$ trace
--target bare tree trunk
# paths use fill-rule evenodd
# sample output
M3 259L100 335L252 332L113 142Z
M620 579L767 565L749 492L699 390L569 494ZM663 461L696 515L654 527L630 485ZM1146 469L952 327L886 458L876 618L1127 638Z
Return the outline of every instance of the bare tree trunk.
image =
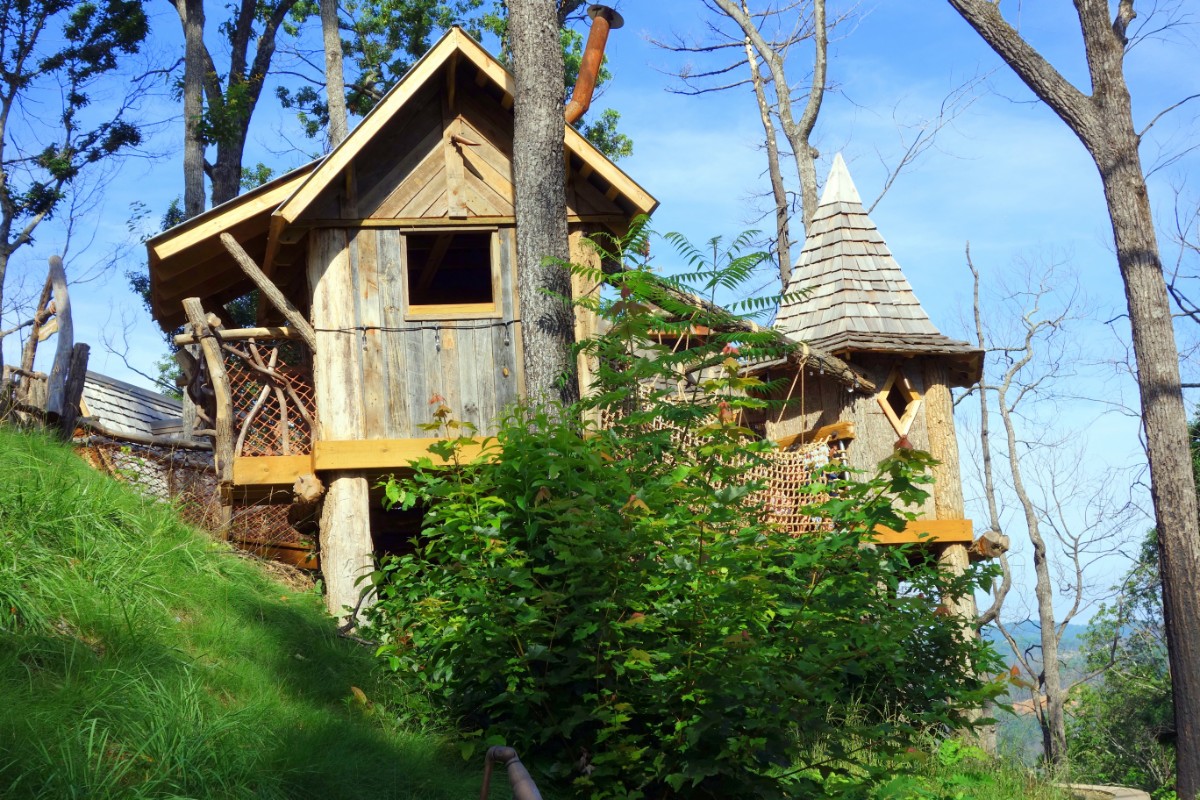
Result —
M520 299L526 391L534 403L554 399L567 403L579 398L575 362L570 353L574 327L573 311L570 305L570 275L560 267L542 265L547 256L566 261L569 257L565 188L563 60L556 4L550 0L509 0L508 26L515 77L514 163L518 293Z
M1138 146L1140 137L1133 125L1131 102L1123 71L1127 27L1136 15L1133 0L1120 0L1114 20L1108 0L1074 0L1084 40L1092 94L1087 96L1067 81L1003 19L998 6L985 0L947 0L1020 78L1067 123L1094 159L1100 173L1115 240L1118 264L1125 286L1147 445L1162 569L1164 609L1176 718L1177 792L1181 800L1194 800L1200 792L1200 539L1197 528L1197 503L1172 319Z
M204 163L204 145L200 136L200 124L203 111L203 82L205 65L203 35L204 21L203 0L183 0L184 13L183 24L185 40L184 79L183 93L184 111L184 209L186 218L190 218L203 212L205 208Z
M791 268L789 218L789 205L782 175L776 131L769 102L755 52L748 36L745 41L747 60L751 70L751 78L764 130L764 140L768 163L768 169L775 206L776 237L775 248L780 273L782 290L786 291L790 278ZM744 0L742 6L744 13L750 13Z
M337 0L321 0L320 9L325 61L326 90L329 118L328 137L331 150L344 140L348 133L348 125L343 68L343 53L341 43Z
M814 65L812 83L807 101L799 119L795 118L790 90L785 71L785 54L772 47L759 30L753 18L734 0L713 0L714 4L739 26L770 71L775 90L781 127L796 159L801 192L803 222L806 232L818 204L817 181L815 159L818 154L809 142L820 110L827 76L827 60L828 42L825 0L813 0L814 52Z

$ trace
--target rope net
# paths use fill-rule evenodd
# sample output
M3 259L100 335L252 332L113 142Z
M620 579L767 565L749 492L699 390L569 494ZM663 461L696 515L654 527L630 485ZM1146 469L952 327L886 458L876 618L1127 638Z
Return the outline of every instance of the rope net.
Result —
M236 439L235 452L238 456L275 456L311 454L316 410L310 357L306 347L295 341L281 340L221 342L231 391Z
M831 484L844 473L845 453L838 442L827 439L797 445L785 450L777 450L762 454L738 456L729 466L746 467L747 483L757 483L764 487L751 495L752 501L766 509L769 523L784 533L794 536L828 530L827 520L812 513L809 507L827 501L831 496ZM650 430L669 430L679 452L694 452L706 444L705 439L693 432L681 430L657 418L647 424ZM600 427L610 428L616 417L611 411L600 413Z

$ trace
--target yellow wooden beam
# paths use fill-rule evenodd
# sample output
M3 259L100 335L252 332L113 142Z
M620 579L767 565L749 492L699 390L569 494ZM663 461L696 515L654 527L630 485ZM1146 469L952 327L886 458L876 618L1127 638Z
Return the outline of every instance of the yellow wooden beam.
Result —
M914 543L929 544L961 543L969 545L973 542L973 525L971 520L951 520L913 520L908 522L903 531L897 531L881 526L876 527L874 540L877 544L888 545L910 544Z
M799 443L805 443L833 438L835 440L853 440L856 435L855 423L850 420L823 426L811 431L785 436L775 441L779 449L785 449Z
M290 487L299 475L313 473L313 455L295 455L289 456L240 457L233 459L233 485L238 486L271 486Z
M419 458L429 458L436 464L448 463L428 450L429 446L440 440L432 438L414 438L408 439L321 441L315 443L313 465L316 471L339 470L365 470L406 468ZM464 461L470 461L482 453L486 439L477 437L462 448L460 458Z

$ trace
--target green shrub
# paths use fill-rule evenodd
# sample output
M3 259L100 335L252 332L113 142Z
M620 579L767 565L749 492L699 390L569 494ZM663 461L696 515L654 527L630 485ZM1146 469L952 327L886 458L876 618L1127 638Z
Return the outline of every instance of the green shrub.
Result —
M610 333L586 345L601 366L599 392L577 408L519 409L504 419L485 459L461 463L459 427L443 404L434 411L446 441L436 447L453 462L446 468L424 461L411 478L386 483L387 503L426 511L414 553L387 561L374 578L380 596L373 621L390 668L420 679L448 708L465 735L463 749L500 741L515 747L546 776L583 797L774 797L816 786L809 767L827 772L863 762L865 741L882 750L901 748L931 726L960 726L963 708L978 704L991 687L972 675L994 666L991 653L937 613L939 597L973 591L977 575L950 580L912 550L871 547L866 541L877 524L899 527L904 518L895 507L922 501L928 455L903 450L884 463L877 477L844 485L835 499L811 508L829 524L829 534L791 538L765 523L765 499L746 471L772 447L736 423L738 412L762 403L734 355L768 349L770 336L742 333L719 336L686 355L658 351L650 334L675 319L719 329L723 320L661 294L661 279L635 271L619 278L620 297L597 303L610 322ZM690 403L675 401L678 371L709 364ZM747 259L735 257L706 275L715 283L746 267ZM612 421L602 430L578 422L599 411ZM668 320L650 313L666 307Z

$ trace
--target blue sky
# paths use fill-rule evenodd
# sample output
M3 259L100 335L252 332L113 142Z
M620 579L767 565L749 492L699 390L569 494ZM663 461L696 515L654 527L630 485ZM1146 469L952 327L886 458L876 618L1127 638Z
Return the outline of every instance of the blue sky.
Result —
M838 90L828 94L815 137L823 177L835 152L842 151L864 200L871 202L903 148L906 127L932 117L948 93L973 76L990 73L971 107L940 133L935 146L901 176L872 215L932 318L948 334L966 338L970 282L962 254L968 240L976 262L993 281L1016 274L1019 260L1035 262L1049 254L1071 262L1094 309L1093 318L1079 323L1080 351L1073 390L1077 395L1136 402L1131 381L1115 378L1101 362L1122 352L1120 317L1123 299L1097 173L1081 146L1058 119L1025 89L944 2L878 0L857 5L857 22L842 29L831 46L830 78ZM697 0L624 0L617 4L627 23L609 39L611 81L593 107L618 109L636 152L620 165L662 202L653 224L658 231L680 231L696 242L762 225L756 195L766 190L764 157L756 147L763 134L749 89L689 98L666 91L684 58L656 48L647 40L698 31L705 12ZM95 229L75 239L95 238L89 250L67 260L75 275L130 238L126 225L132 202L144 203L155 222L172 198L181 195L181 124L178 107L166 96L147 100L147 113L159 121L143 158L130 161L105 181L104 201L85 221ZM102 333L130 324L129 357L146 372L163 352L161 339L120 275L144 256L134 247L102 278L74 291L78 340L93 343L92 368L138 383L145 383L104 350ZM1134 48L1126 64L1137 116L1143 123L1164 107L1200 89L1192 33L1169 31ZM1086 426L1089 464L1126 464L1140 459L1136 420L1115 413L1099 417L1099 405L1073 399L1035 417L1034 424L1058 430ZM1021 5L1020 29L1069 79L1086 86L1081 40L1071 3L1060 0ZM261 161L281 171L305 161L319 149L266 91L252 130L246 163ZM1177 153L1195 142L1197 105L1177 111L1158 125L1142 152L1148 168L1161 150ZM1170 220L1175 186L1196 201L1197 189L1186 182L1197 164L1194 155L1154 174L1151 190L1157 216ZM15 260L15 280L41 285L46 256L61 249L61 230L51 225ZM173 59L180 48L178 20L166 4L151 4L154 48ZM800 80L808 53L798 50L790 72ZM1164 261L1174 260L1174 249L1163 240ZM13 360L17 345L10 340L4 354ZM1017 3L1005 3L1006 14L1017 14Z

